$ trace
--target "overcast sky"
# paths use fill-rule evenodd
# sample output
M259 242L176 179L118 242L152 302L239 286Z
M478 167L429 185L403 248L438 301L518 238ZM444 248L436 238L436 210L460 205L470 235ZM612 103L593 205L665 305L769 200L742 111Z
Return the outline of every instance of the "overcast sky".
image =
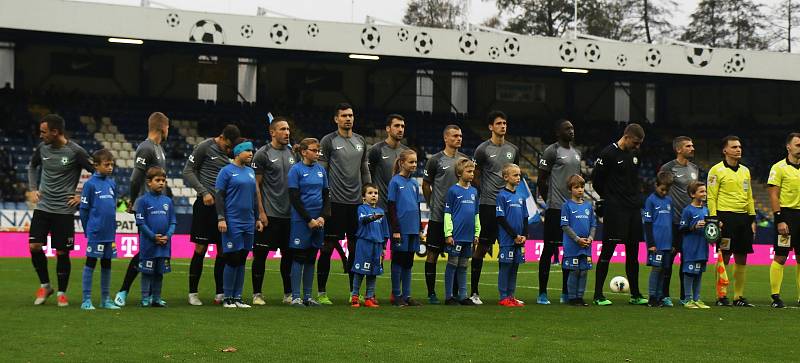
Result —
M391 22L400 23L406 7L406 1L402 0L150 0L154 4L164 4L177 9L238 14L255 15L258 7L263 7L272 11L306 19L363 23L367 15ZM498 12L494 0L470 0L470 22L475 23L480 23ZM699 0L676 0L678 8L675 14L674 24L681 26L688 24L690 15L694 10ZM90 1L138 6L141 0L87 0ZM770 6L784 0L761 0L759 2Z

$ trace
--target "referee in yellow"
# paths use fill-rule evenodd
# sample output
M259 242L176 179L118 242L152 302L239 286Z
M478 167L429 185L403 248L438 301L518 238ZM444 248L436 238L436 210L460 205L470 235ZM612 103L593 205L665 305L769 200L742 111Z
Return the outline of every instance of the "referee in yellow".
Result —
M727 266L733 254L735 265L733 273L734 279L734 299L733 306L748 307L754 307L743 296L745 282L747 254L753 253L753 246L755 208L751 187L751 178L749 169L740 163L742 155L742 147L740 139L736 136L726 136L722 141L723 160L711 168L708 174L708 208L710 216L717 216L721 224L721 237L717 248L723 255L724 262ZM727 297L717 299L716 306L732 306Z
M800 238L800 133L790 133L786 139L787 157L779 161L772 166L768 179L768 189L770 200L778 235L775 244L775 256L770 268L770 282L772 302L771 306L775 308L785 308L784 304L780 297L780 293L785 263L790 250L794 249L796 255L800 255L800 241L792 241L796 238ZM800 294L800 267L797 271L798 294ZM797 302L800 303L800 296Z

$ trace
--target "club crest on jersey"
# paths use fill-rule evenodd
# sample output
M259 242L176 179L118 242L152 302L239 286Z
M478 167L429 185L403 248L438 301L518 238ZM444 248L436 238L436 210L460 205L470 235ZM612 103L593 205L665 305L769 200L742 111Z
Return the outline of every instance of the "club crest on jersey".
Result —
M230 249L233 248L233 243L231 242L227 242L226 246Z
M300 245L301 242L299 238L295 238L294 240L294 244L296 245Z
M165 202L162 206L165 211L168 211L169 209L169 205L166 203Z
M476 199L475 194L471 194L470 196L473 201Z
M289 157L288 161L290 164L294 164L294 162L295 162L293 157Z
M513 158L513 154L511 152L507 152L506 155L507 159L511 160Z
M520 198L519 197L518 202L521 206L523 204L523 200L524 199Z
M697 179L697 174L694 172L693 171L690 175L692 179Z
M587 217L588 215L589 217L590 213L589 209L585 209L584 212Z
M357 144L356 143L355 148L357 151L362 151L363 147L361 144Z
M66 165L70 162L69 161L68 157L64 156L66 157L62 157L61 160L62 165Z
M319 172L317 173L318 177L322 178L323 177L323 173L321 172Z
M636 157L634 156L632 160L633 160L633 164L637 165L638 163L638 157Z

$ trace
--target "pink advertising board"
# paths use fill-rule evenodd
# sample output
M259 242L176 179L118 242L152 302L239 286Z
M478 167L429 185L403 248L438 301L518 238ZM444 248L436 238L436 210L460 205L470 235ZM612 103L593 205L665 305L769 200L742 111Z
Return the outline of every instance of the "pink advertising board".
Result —
M0 232L0 258L11 257L29 257L28 244L28 232ZM118 258L130 258L138 252L138 244L139 236L135 234L117 234L116 239ZM189 240L189 235L182 234L173 236L172 245L172 257L177 258L191 258L195 247ZM748 257L748 264L765 265L770 264L774 253L773 247L768 245L755 245L753 254ZM527 261L534 262L540 259L543 241L528 240L525 244ZM81 257L85 256L86 239L82 233L76 233L75 248L70 255L74 257ZM619 245L616 249L611 263L625 262L625 256L624 246ZM647 253L643 242L640 246L638 259L642 263L646 263ZM593 260L597 261L602 244L596 241L593 245ZM210 246L207 257L214 257L217 251L214 246ZM54 251L47 245L45 251L48 256L54 256ZM270 253L269 258L280 258L280 251ZM789 261L795 261L796 256L792 252L789 257ZM714 261L717 256L711 252L709 260ZM342 240L343 249L347 252L346 244ZM334 259L339 259L338 254L334 253ZM387 258L390 258L390 251L387 251Z

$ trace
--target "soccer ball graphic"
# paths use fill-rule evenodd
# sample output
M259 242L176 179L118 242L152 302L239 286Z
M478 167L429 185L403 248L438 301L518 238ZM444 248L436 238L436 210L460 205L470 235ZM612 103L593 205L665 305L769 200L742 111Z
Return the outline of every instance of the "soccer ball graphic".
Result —
M500 55L500 49L495 46L491 46L488 53L491 59L497 59Z
M569 63L573 62L576 58L577 50L576 46L570 41L567 41L559 45L559 54L562 61Z
M180 23L180 18L178 14L174 13L169 13L166 18L166 23L171 27L176 27L181 24Z
M741 72L744 70L746 62L745 58L740 53L736 53L724 64L723 69L726 73L736 73Z
M619 54L616 59L617 65L620 67L624 67L626 66L628 61L628 57L624 54Z
M625 293L629 291L629 282L625 277L621 276L617 276L612 278L609 285L611 290L616 293Z
M660 50L654 48L650 48L647 52L646 57L646 63L651 67L656 67L660 64L662 59Z
M459 48L462 53L468 55L474 54L477 50L478 46L478 42L474 35L470 33L465 33L460 36L459 41Z
M514 37L510 37L505 39L503 50L504 50L504 53L510 57L515 57L519 52L520 48L519 41Z
M398 39L400 42L404 42L408 40L409 34L408 30L406 28L402 28L398 31L397 35Z
M592 63L593 63L599 60L601 55L599 46L597 44L593 43L589 43L585 48L584 55L587 60Z
M377 28L373 26L370 26L363 28L361 35L361 44L366 48L371 50L376 48L380 43L381 37L379 32Z
M254 31L251 25L249 24L245 24L241 26L240 33L243 38L248 38L248 39L253 35Z
M307 34L311 37L316 37L319 33L319 28L317 24L316 23L312 23L307 26Z
M285 25L281 24L274 24L269 34L271 40L275 43L280 45L288 42L289 38L289 34L288 29Z
M217 23L212 20L203 19L196 22L190 32L190 36L189 41L216 44L224 44L224 35L223 28Z
M425 32L420 32L414 36L413 43L414 41L415 50L420 54L428 54L432 49L433 44L433 40L429 34Z
M697 47L686 47L684 50L686 55L686 59L689 64L695 67L700 68L706 67L710 62L712 57L712 53L713 49L709 48Z

